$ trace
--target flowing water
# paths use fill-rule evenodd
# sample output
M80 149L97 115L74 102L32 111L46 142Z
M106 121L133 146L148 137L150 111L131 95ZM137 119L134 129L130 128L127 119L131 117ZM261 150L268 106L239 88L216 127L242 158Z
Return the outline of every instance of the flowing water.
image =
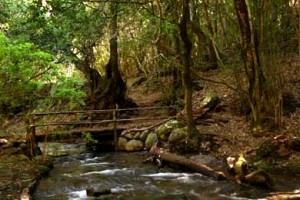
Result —
M34 195L34 200L74 200L107 199L142 200L214 200L237 199L258 199L264 197L268 190L252 187L241 186L229 181L217 181L197 173L189 173L175 170L168 168L162 168L160 169L152 164L146 164L142 163L146 152L132 153L119 152L101 153L93 153L85 151L83 144L59 144L49 145L49 154L61 155L55 159L54 167L51 171L48 177L41 180ZM105 188L111 189L112 194L106 195L99 197L87 197L86 192L86 188L94 188L96 191ZM285 184L286 189L292 186ZM290 183L295 185L295 181Z

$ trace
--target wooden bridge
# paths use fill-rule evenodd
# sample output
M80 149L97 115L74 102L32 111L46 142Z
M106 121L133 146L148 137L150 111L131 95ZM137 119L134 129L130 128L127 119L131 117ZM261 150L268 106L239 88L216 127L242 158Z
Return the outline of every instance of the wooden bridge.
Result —
M90 110L68 111L33 113L29 114L26 119L27 127L27 139L29 142L33 154L38 141L67 140L65 139L74 140L88 136L104 144L116 146L117 142L117 138L124 130L133 129L139 129L152 126L163 122L170 118L174 118L178 110L178 106L164 106L162 107L144 107L120 109L117 106L115 109L101 110Z

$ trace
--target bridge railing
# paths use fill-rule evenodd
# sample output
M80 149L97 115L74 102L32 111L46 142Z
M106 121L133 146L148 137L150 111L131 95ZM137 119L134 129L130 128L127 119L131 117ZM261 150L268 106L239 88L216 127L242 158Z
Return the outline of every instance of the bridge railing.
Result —
M117 129L120 124L125 125L131 123L135 124L138 122L145 121L149 123L159 120L164 120L168 118L174 118L179 108L178 106L161 106L129 108L123 108L119 109L116 105L116 108L112 109L102 110L88 110L66 111L45 112L35 113L30 113L26 118L27 132L26 137L30 146L31 154L34 155L37 147L37 128L56 126L66 126L70 125L75 126L90 126L95 130L95 125L97 129L109 128L114 134L114 143L116 147L117 141ZM71 120L66 120L54 121L48 118L44 123L41 118L52 116L59 116L57 115L66 116L70 117L63 117L63 119L73 119ZM89 127L83 130L89 133ZM76 116L75 119L71 118L72 115ZM67 132L72 134L72 129ZM101 117L105 117L105 119L101 119ZM46 135L50 134L47 131ZM144 112L147 114L142 114Z

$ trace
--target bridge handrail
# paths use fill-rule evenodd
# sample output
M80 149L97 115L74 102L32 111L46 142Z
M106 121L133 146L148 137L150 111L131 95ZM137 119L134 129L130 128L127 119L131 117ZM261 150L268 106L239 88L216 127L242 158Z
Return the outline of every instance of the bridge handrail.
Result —
M161 106L145 107L129 108L119 109L116 105L116 109L98 110L92 110L70 111L61 111L53 112L31 113L26 116L27 131L26 137L29 142L28 144L30 148L31 155L33 156L37 146L36 133L36 128L38 127L66 125L89 125L96 124L113 123L114 137L114 142L116 150L117 148L117 122L123 122L143 120L150 120L165 119L162 117L146 117L126 118L128 119L122 118L118 118L118 113L123 111L146 110L162 109L179 108L178 106ZM47 123L36 123L35 116L59 115L64 114L68 115L79 114L96 114L98 113L112 113L112 119L106 120L92 120L88 119L84 121L53 122Z
M101 124L117 122L125 122L132 121L149 120L156 120L165 119L165 117L139 117L141 118L137 118L119 119L104 120L90 121L71 121L53 122L49 123L35 124L31 124L30 126L38 127L47 126L66 125L86 125ZM170 116L173 118L176 116Z
M175 109L180 107L177 106L175 105L173 106L160 106L146 107L128 108L117 108L113 109L97 110L84 110L66 111L61 111L47 112L29 113L29 115L39 116L48 115L52 115L69 114L91 114L104 113L108 113L116 111L126 111L143 110L147 110L164 109L171 108Z

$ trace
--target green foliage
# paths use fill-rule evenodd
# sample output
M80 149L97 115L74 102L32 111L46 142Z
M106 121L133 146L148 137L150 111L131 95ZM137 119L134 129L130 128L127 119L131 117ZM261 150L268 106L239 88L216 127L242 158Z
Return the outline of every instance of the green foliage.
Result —
M50 170L50 168L46 166L42 165L37 165L37 168L39 172L42 176L48 175L48 174Z
M46 52L39 50L34 44L18 40L9 40L4 34L0 34L0 96L0 111L4 114L14 114L31 108L35 108L37 104L43 108L51 107L57 104L62 103L70 109L71 109L84 104L85 93L82 91L83 81L81 77L75 73L73 77L66 77L63 69L65 67L54 63L54 59L52 55Z
M81 105L84 105L84 100L86 95L82 88L84 84L83 79L77 76L69 77L62 76L52 88L50 92L50 96L53 101L56 102L67 103L67 105L69 109L73 109Z
M15 113L20 111L26 108L30 108L38 97L38 93L46 83L52 80L52 79L57 73L58 66L55 64L51 54L39 50L36 46L31 43L16 40L14 41L7 38L1 32L0 37L0 93L0 107L2 112Z
M83 132L82 137L83 135L84 140L88 143L95 144L97 143L97 140L93 138L92 134L89 132Z

